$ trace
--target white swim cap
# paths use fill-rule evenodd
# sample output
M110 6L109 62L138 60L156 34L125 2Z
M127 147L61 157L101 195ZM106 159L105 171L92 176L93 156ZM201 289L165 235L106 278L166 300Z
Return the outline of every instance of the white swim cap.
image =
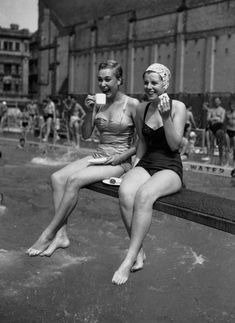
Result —
M157 63L153 63L148 67L144 73L145 74L147 72L153 72L157 73L161 76L163 83L164 88L165 90L169 87L169 83L170 81L171 75L170 71L165 65Z

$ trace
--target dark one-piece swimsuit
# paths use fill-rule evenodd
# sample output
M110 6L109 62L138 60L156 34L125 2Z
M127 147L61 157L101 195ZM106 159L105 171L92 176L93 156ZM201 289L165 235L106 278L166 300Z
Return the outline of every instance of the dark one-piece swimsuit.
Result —
M155 173L162 170L168 169L173 171L177 173L183 182L183 168L181 159L179 151L172 151L167 142L165 134L164 127L162 126L155 130L150 127L145 123L145 119L150 105L150 103L148 103L145 109L144 116L142 131L147 147L147 149L145 153L141 159L136 166L142 167L147 171L148 171L151 176Z

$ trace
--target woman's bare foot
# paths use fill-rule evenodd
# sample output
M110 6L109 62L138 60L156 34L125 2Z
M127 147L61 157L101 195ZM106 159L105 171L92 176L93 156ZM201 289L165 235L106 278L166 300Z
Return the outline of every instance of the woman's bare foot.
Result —
M139 270L143 269L144 263L146 259L146 256L143 250L144 249L141 249L138 254L135 262L130 271L133 272L139 271Z
M112 283L118 285L124 284L128 280L130 272L131 266L132 268L132 263L128 262L129 261L124 260L121 265L118 269L114 274L112 279Z
M60 248L65 248L69 247L70 243L70 241L67 236L68 235L62 235L58 233L57 232L56 236L49 246L45 251L40 254L40 256L45 256L50 257L55 251L56 250Z
M46 250L51 243L53 238L48 238L48 236L44 231L35 243L34 243L32 247L31 247L25 252L30 256L37 256L41 254L42 252Z

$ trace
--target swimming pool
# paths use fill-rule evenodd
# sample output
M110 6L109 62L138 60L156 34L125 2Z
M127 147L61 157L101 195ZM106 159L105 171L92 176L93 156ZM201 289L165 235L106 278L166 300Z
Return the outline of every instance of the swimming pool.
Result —
M35 164L31 163L32 159L39 156L38 148L33 146L25 150L16 149L16 143L3 141L1 145L3 159L0 168L0 191L4 193L4 202L7 207L7 213L0 218L0 322L7 322L59 322L120 323L124 322L147 323L157 322L166 323L172 322L178 323L235 322L234 296L235 290L234 274L235 260L235 236L210 228L162 213L155 213L150 231L145 242L145 248L147 259L144 270L132 275L127 284L120 288L111 284L112 276L124 255L128 244L128 239L120 217L117 199L82 189L79 200L79 204L69 222L69 235L71 239L71 246L65 250L59 250L50 258L41 257L31 258L25 255L25 250L34 242L53 214L50 180L51 173L60 166ZM188 188L215 194L233 198L235 189L231 178L185 172L185 182ZM60 158L68 150L62 151L47 152L49 158Z
M15 140L0 139L0 151L2 151L2 158L0 159L0 163L5 165L5 167L10 167L16 165L24 165L28 167L44 166L53 167L61 167L68 162L84 156L90 154L92 150L83 148L79 150L74 149L71 147L59 145L56 146L44 144L40 144L31 142L27 145L25 149L21 149L17 148L18 142ZM209 173L201 172L194 172L189 170L184 170L184 181L187 188L197 191L203 192L217 196L217 195L231 199L235 199L235 178L216 175L212 175Z

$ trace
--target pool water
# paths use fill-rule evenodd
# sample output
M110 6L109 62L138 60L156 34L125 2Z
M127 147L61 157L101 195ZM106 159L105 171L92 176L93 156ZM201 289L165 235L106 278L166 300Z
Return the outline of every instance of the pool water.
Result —
M124 257L129 241L119 213L118 200L92 191L82 190L79 198L79 202L69 221L68 233L71 240L71 246L65 250L58 250L51 258L43 257L31 258L25 255L25 251L35 240L48 223L54 213L50 183L50 175L59 165L45 165L32 163L33 158L38 157L53 160L60 160L68 151L59 147L54 150L47 149L46 156L42 155L38 146L30 146L23 150L18 148L16 142L2 141L0 149L2 153L0 172L0 193L3 193L3 201L8 211L0 217L0 322L33 322L45 322L56 323L60 322L119 323L123 322L148 323L156 322L163 323L191 323L224 322L231 323L235 321L234 297L235 289L234 273L235 261L235 236L211 228L155 211L151 227L144 244L147 259L144 270L130 276L128 283L123 288L111 285L112 274ZM196 173L188 171L184 173L185 184L188 188L226 197L234 198L234 184L231 178Z

